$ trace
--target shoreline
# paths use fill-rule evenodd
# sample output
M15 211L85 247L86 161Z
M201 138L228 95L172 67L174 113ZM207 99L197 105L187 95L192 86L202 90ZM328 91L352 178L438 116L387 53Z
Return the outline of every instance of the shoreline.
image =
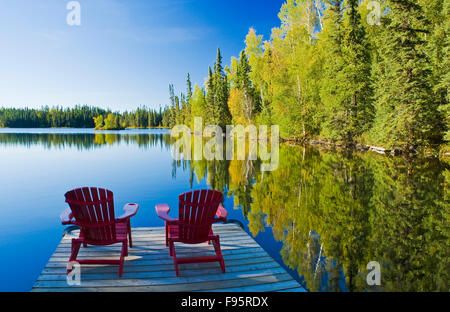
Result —
M415 157L419 156L428 157L438 157L436 158L445 157L445 158L450 157L450 152L445 152L443 147L439 149L434 153L429 151L421 153L417 150L404 151L404 150L398 148L392 149L385 149L385 148L372 145L368 145L360 143L351 144L335 143L323 140L315 139L300 141L296 140L282 139L283 142L290 145L297 146L306 144L313 146L321 146L327 148L337 148L349 150L354 150L360 152L365 152L369 151L374 152L381 155L392 156L398 156Z
M364 152L371 151L381 155L392 156L400 156L415 157L419 156L428 157L446 158L450 157L450 152L443 145L437 153L429 152L419 153L419 150L411 150L408 152L398 148L388 149L377 146L358 143L353 144L335 143L329 141L318 139L300 140L280 138L280 142L293 146L303 146L301 145L319 146L327 148L335 148L358 151L359 152ZM33 129L37 130L44 129L68 129L91 130L100 132L115 131L139 130L171 130L171 128L165 127L140 128L136 127L130 127L122 129L106 129L84 128L62 127L25 128L20 128L0 127L0 129ZM190 134L195 134L192 130Z

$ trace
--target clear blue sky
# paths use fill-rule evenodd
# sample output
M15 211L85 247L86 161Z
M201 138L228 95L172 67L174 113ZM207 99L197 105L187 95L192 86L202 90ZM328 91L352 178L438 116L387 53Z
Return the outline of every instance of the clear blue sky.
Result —
M249 28L253 27L268 40L272 28L280 25L277 15L284 0L84 0L79 0L81 7L81 26L68 26L66 22L68 0L0 0L0 107L39 107L45 105L71 107L80 103L123 111L143 105L156 108L168 104L168 83L174 83L177 93L185 91L185 78L188 71L194 83L203 84L209 66L214 64L217 46L221 48L225 64L229 64L231 56L237 56L244 46L244 40Z

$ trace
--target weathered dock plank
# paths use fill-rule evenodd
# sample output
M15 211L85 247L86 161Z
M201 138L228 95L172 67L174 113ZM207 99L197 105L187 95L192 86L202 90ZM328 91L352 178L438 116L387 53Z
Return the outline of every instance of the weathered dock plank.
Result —
M172 259L169 255L164 239L164 228L133 228L133 239L134 247L129 249L129 255L126 259L122 278L118 278L118 266L106 265L99 265L81 266L81 286L69 286L66 280L66 267L70 252L70 241L72 236L66 235L61 241L32 288L32 292L105 292L178 291L248 292L257 291L304 291L300 284L291 277L286 271L257 244L255 240L238 226L234 224L214 225L214 232L221 236L221 245L226 265L227 272L222 275L219 263L197 263L180 265L180 276L176 278ZM80 250L79 259L87 258L118 259L121 247L114 245L105 247L98 247L90 246ZM212 255L214 251L212 246L206 244L194 245L177 244L176 248L178 257L193 256Z

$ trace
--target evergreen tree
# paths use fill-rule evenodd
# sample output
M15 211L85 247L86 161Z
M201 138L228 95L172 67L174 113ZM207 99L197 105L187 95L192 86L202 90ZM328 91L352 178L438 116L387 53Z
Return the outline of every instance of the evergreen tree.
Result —
M217 54L217 58L214 67L213 81L214 87L214 104L213 108L214 112L213 117L213 124L224 128L231 123L231 115L229 111L228 105L229 89L227 78L224 72L222 64L222 58L221 53L218 47Z
M442 116L442 122L445 141L450 141L450 112L448 92L448 87L450 84L450 69L449 41L450 21L449 17L450 11L450 0L420 0L426 16L429 21L427 38L427 53L432 65L432 71L431 86L433 89L435 99L439 106L439 110Z
M187 84L186 103L186 107L184 113L185 124L188 125L191 123L191 119L192 101L192 95L193 97L192 90L192 85L190 75L188 72L187 77Z
M187 100L189 101L192 97L193 93L192 95L192 85L190 75L188 72L187 77Z
M215 112L215 89L213 71L212 73L211 67L209 67L208 78L206 88L207 93L206 96L206 105L205 109L206 113L204 122L209 124L213 124L216 120Z
M373 139L378 142L388 147L399 147L405 149L413 149L419 147L425 147L441 142L442 126L438 111L438 103L433 95L431 86L432 76L429 58L426 53L426 43L425 39L428 32L428 21L425 16L423 8L417 1L407 0L390 0L389 5L389 13L382 21L383 28L378 45L380 56L380 60L377 65L376 98L376 119L373 131Z
M358 0L347 0L348 9L344 15L343 10L343 1L334 1L327 11L323 41L326 48L326 56L325 77L322 90L322 101L324 102L326 114L323 132L324 136L330 139L347 143L354 143L366 130L370 129L371 122L373 117L372 92L370 80L371 74L371 68L370 49L358 10Z
M251 122L253 119L255 114L259 112L259 108L258 102L253 85L252 81L250 79L251 68L245 51L242 51L240 57L239 64L237 68L236 77L236 87L243 91L244 99L243 106L244 110L243 111L248 122Z
M439 109L442 115L443 123L445 126L444 139L447 145L447 149L450 139L450 98L448 90L450 83L450 71L448 70L450 67L450 40L449 36L450 26L450 20L448 17L450 14L450 0L445 0L443 8L443 16L447 17L443 23L444 25L443 29L445 30L445 43L443 49L443 56L442 67L447 69L443 73L439 80L437 85L437 89L445 93L445 98L442 102Z
M177 124L177 120L178 112L179 107L177 107L177 96L175 96L174 87L171 83L169 86L170 111L168 122L168 126L171 127L175 126Z

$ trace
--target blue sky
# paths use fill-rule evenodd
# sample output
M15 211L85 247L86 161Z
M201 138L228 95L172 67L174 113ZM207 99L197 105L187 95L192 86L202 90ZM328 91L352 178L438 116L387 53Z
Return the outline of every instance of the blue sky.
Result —
M156 108L168 104L168 84L173 83L177 92L185 92L185 76L189 72L194 83L203 84L209 66L214 64L217 46L221 48L225 64L229 64L231 56L237 56L244 46L244 40L249 28L254 27L267 40L273 27L279 26L278 12L284 0L84 0L79 0L81 7L81 26L68 26L66 22L68 0L0 0L0 37L2 41L0 51L0 107L39 107L45 105L71 107L80 103L123 111L143 105Z

